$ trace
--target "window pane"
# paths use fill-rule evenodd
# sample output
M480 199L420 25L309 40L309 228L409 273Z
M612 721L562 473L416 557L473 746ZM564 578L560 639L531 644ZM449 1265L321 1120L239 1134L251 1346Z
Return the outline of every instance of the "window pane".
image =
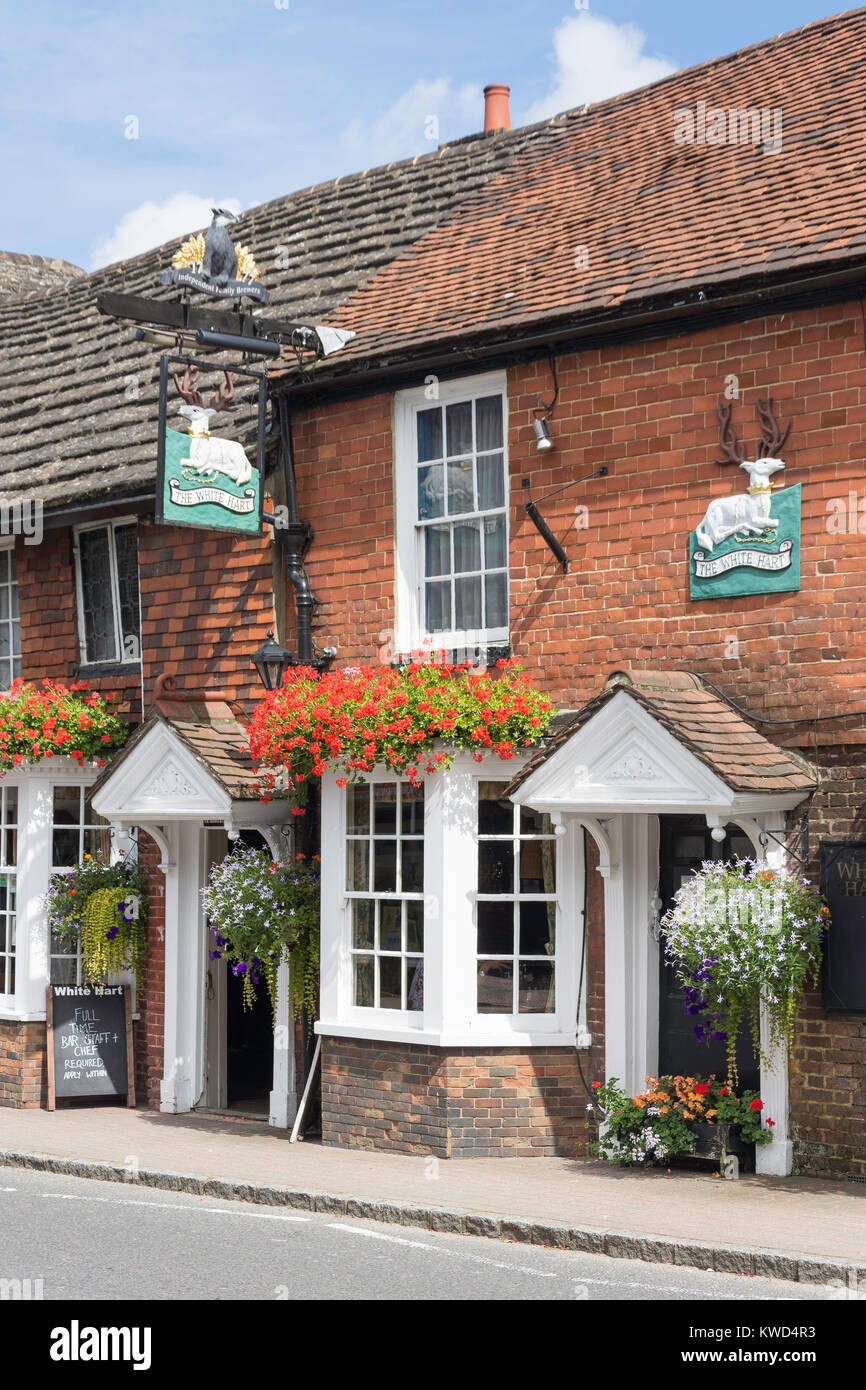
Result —
M79 861L79 833L77 829L62 830L54 829L53 834L53 841L52 850L53 864L57 867L68 867L76 865Z
M77 959L75 955L69 956L55 956L51 959L50 979L52 984L63 985L75 985L77 981Z
M407 921L407 928L406 945L407 951L423 953L424 938L423 903L415 901L406 903Z
M481 835L504 834L512 834L514 825L514 804L507 798L502 795L507 783L500 781L480 781L479 786L478 831Z
M402 844L402 892L423 892L424 852L423 840L404 840Z
M485 581L486 615L486 627L491 628L506 627L508 622L507 607L507 587L505 573L486 576Z
M113 610L108 529L100 529L82 532L79 537L83 611L87 660L92 662L118 659Z
M478 508L482 511L503 507L505 501L504 457L501 453L496 455L480 457L477 462L478 478Z
M518 1013L551 1013L555 1011L554 972L552 963L542 962L520 963L518 982Z
M423 1010L423 960L416 958L408 958L406 966L407 972L407 1008L414 1011Z
M396 892L397 840L376 840L374 844L374 891L378 893L383 892Z
M485 543L485 567L488 569L507 568L506 524L504 515L498 517L486 519L483 524Z
M477 523L456 525L453 529L454 535L454 573L478 572L481 568L481 543L480 528Z
M519 954L524 955L553 955L555 950L556 904L552 902L522 902L519 907L520 921Z
M477 1012L482 1013L504 1013L511 1014L513 1010L513 963L503 961L483 960L478 962L477 985Z
M368 833L370 826L370 788L368 784L351 785L348 790L349 808L349 831L355 833Z
M365 1007L374 1007L375 1003L374 988L374 961L372 957L354 957L354 999L355 1005Z
M470 459L447 463L448 483L448 514L457 514L475 511L472 461Z
M361 840L348 840L347 845L347 888L351 891L369 891L369 842Z
M448 631L451 627L450 581L426 583L426 630L431 633Z
M447 440L447 455L451 457L472 453L473 442L472 437L472 402L462 402L446 407Z
M9 576L9 559L11 552L10 548L2 548L0 551L0 584L8 582Z
M549 835L553 833L553 826L549 814L526 806L520 806L520 834L542 834Z
M352 939L354 948L374 948L374 913L372 900L353 900L352 905L353 930Z
M396 834L397 825L396 821L398 789L396 784L385 784L381 783L373 785L374 834Z
M18 788L13 786L5 787L4 818L7 825L17 825L18 798Z
M401 827L403 835L419 835L424 833L424 785L414 786L404 782L401 786Z
M420 520L441 516L444 512L444 465L429 466L418 469L418 515Z
M481 577L474 577L466 579L456 579L455 584L455 630L478 630L482 625L481 602Z
M10 603L9 590L8 586L4 584L0 584L0 620L7 620L10 615ZM5 555L6 552L0 550L0 555ZM7 634L7 642L8 640L8 632Z
M442 410L439 406L418 412L417 421L418 462L442 458Z
M476 447L479 452L503 447L502 397L497 395L476 400Z
M554 893L556 881L555 868L556 840L523 840L520 844L520 878L519 885L521 893Z
M425 577L432 577L449 574L451 569L450 556L450 542L451 528L447 526L425 527Z
M477 905L478 954L514 955L514 910L512 902L493 902L479 901Z
M402 948L402 904L398 902L381 902L380 907L379 940L379 951L400 952Z
M402 960L398 957L380 957L378 961L380 986L380 1008L402 1009L402 993L401 984Z
M123 649L120 655L133 660L140 654L139 639L139 593L137 529L134 524L115 527L115 544L117 564L121 630Z
M81 816L81 799L79 787L55 786L53 796L54 824L79 824Z
M95 859L99 858L107 864L110 859L110 831L107 827L96 829L89 829L84 832L83 843L83 853L88 854Z
M482 893L509 893L513 892L514 876L514 854L512 845L505 841L481 841L478 846L479 856L479 868L478 891Z

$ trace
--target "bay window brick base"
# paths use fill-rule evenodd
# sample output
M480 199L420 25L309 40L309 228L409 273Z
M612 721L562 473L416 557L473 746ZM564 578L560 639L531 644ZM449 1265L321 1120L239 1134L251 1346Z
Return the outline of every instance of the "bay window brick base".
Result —
M523 1050L448 1048L393 1042L322 1037L322 1137L325 1144L444 1157L573 1157L582 1153L586 1097L573 1048L542 1047Z
M46 1054L46 1024L42 1022L24 1022L0 1020L0 1106L11 1108L39 1108L47 1101Z

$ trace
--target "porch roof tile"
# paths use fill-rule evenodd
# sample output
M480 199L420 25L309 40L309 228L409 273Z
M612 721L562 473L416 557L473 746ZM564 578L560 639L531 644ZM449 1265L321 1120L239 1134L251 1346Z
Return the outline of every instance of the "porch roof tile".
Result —
M721 694L714 693L698 676L687 672L630 671L616 670L609 677L603 690L579 711L557 717L546 739L507 790L513 793L621 690L631 697L734 791L762 793L802 791L804 797L815 788L816 778L809 764L798 754L781 749L752 727Z

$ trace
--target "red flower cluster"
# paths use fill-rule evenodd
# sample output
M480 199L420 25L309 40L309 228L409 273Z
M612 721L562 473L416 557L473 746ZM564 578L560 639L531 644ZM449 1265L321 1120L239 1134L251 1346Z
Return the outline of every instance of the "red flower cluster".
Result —
M289 790L301 788L309 777L320 777L329 769L340 771L341 786L382 765L417 784L424 775L451 764L454 748L470 749L479 761L488 750L504 761L513 758L517 748L533 744L544 736L553 708L511 661L502 661L493 674L478 674L467 665L420 663L398 670L382 667L356 667L322 673L301 666L287 671L282 687L269 693L254 715L249 730L250 751L256 764L265 769L269 786L274 787L278 768L288 772Z
M81 681L68 686L44 679L40 688L17 677L8 691L0 692L0 770L35 762L48 756L67 756L81 762L105 752L106 745L121 746L129 733L126 724L109 706L108 701Z

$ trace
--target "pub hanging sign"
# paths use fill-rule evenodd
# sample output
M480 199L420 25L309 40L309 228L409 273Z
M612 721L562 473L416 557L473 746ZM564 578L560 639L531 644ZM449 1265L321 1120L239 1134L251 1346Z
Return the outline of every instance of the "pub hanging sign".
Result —
M214 368L214 364L166 354L161 358L159 405L156 520L161 523L261 535L263 518L263 492L266 409L266 374L245 368ZM169 367L171 361L185 368L183 376L173 373L176 395L170 394ZM215 377L205 405L207 386L200 381L202 368ZM232 434L225 433L216 426L223 415L232 419Z
M866 1014L866 841L853 842L823 842L820 849L821 891L830 910L830 925L824 945L823 984L823 1003L825 1011L833 1013Z

